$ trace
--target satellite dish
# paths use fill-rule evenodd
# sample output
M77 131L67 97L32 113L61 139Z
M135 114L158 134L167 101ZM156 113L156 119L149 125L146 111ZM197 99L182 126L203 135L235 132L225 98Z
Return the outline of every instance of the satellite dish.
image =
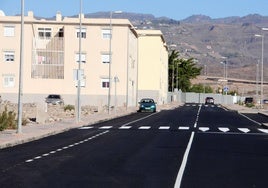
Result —
M0 12L0 16L5 16L5 14L1 9Z

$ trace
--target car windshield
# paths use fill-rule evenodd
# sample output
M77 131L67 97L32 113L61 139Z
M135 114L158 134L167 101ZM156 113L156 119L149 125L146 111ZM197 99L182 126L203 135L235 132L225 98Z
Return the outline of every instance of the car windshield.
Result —
M151 99L145 99L141 100L141 103L151 103L155 102Z
M59 99L60 99L60 96L58 95L49 95L48 98Z

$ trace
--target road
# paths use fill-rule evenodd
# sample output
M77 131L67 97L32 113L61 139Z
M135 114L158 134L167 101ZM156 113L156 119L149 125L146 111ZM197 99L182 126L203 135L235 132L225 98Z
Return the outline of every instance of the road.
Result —
M75 129L39 140L5 149L0 150L0 187L94 187L117 188L121 187L134 188L144 187L163 188L180 187L184 188L201 187L241 187L245 188L260 187L268 187L267 175L268 165L268 130L261 126L261 123L268 123L268 118L255 114L240 114L215 105L184 104L184 106L171 110L167 110L156 113L136 113L123 117Z

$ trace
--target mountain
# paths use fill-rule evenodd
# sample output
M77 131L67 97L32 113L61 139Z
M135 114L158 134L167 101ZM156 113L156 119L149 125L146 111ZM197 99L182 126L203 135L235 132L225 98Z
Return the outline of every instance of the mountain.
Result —
M150 14L146 14L130 13L126 12L121 14L114 14L112 18L122 18L129 19L133 25L139 29L157 29L161 30L168 46L170 51L174 49L179 51L182 58L188 58L192 57L196 59L199 66L203 67L203 74L214 76L223 76L223 66L222 61L226 60L228 69L228 77L243 79L247 79L256 80L256 69L257 65L261 60L261 45L262 39L255 37L255 34L265 34L265 32L260 29L264 27L268 27L268 17L256 14L252 14L242 17L233 16L235 17L219 18L213 19L208 16L202 15L194 15L182 20L176 20L165 17L158 18ZM106 18L110 16L110 12L97 12L99 13L86 14L85 17L98 18ZM268 53L264 53L264 73L268 71ZM268 40L264 40L264 46L266 52L268 49ZM268 75L264 75L264 79L268 80ZM266 35L268 36L268 30Z

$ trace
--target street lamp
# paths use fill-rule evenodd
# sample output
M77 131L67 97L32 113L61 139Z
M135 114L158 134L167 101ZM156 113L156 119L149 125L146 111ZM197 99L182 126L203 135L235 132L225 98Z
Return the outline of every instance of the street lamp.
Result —
M256 34L255 33L255 37L261 37L262 41L261 56L261 88L260 103L260 107L262 108L263 91L263 63L264 49L264 35Z
M111 95L111 87L112 83L111 78L111 72L112 56L112 51L111 53L112 49L112 15L115 14L119 14L123 12L121 11L111 11L110 14L110 22L109 27L110 31L109 46L109 81L108 96L108 112L110 115L110 111Z
M81 92L81 46L82 24L82 0L80 0L80 8L79 25L79 58L77 74L77 96L76 113L76 121L77 123L80 122L81 106L81 102L80 98Z
M24 0L21 0L21 28L20 45L20 60L19 77L19 83L18 100L18 111L17 128L17 132L19 135L22 131L22 105L23 87L23 75L24 53L24 18Z

